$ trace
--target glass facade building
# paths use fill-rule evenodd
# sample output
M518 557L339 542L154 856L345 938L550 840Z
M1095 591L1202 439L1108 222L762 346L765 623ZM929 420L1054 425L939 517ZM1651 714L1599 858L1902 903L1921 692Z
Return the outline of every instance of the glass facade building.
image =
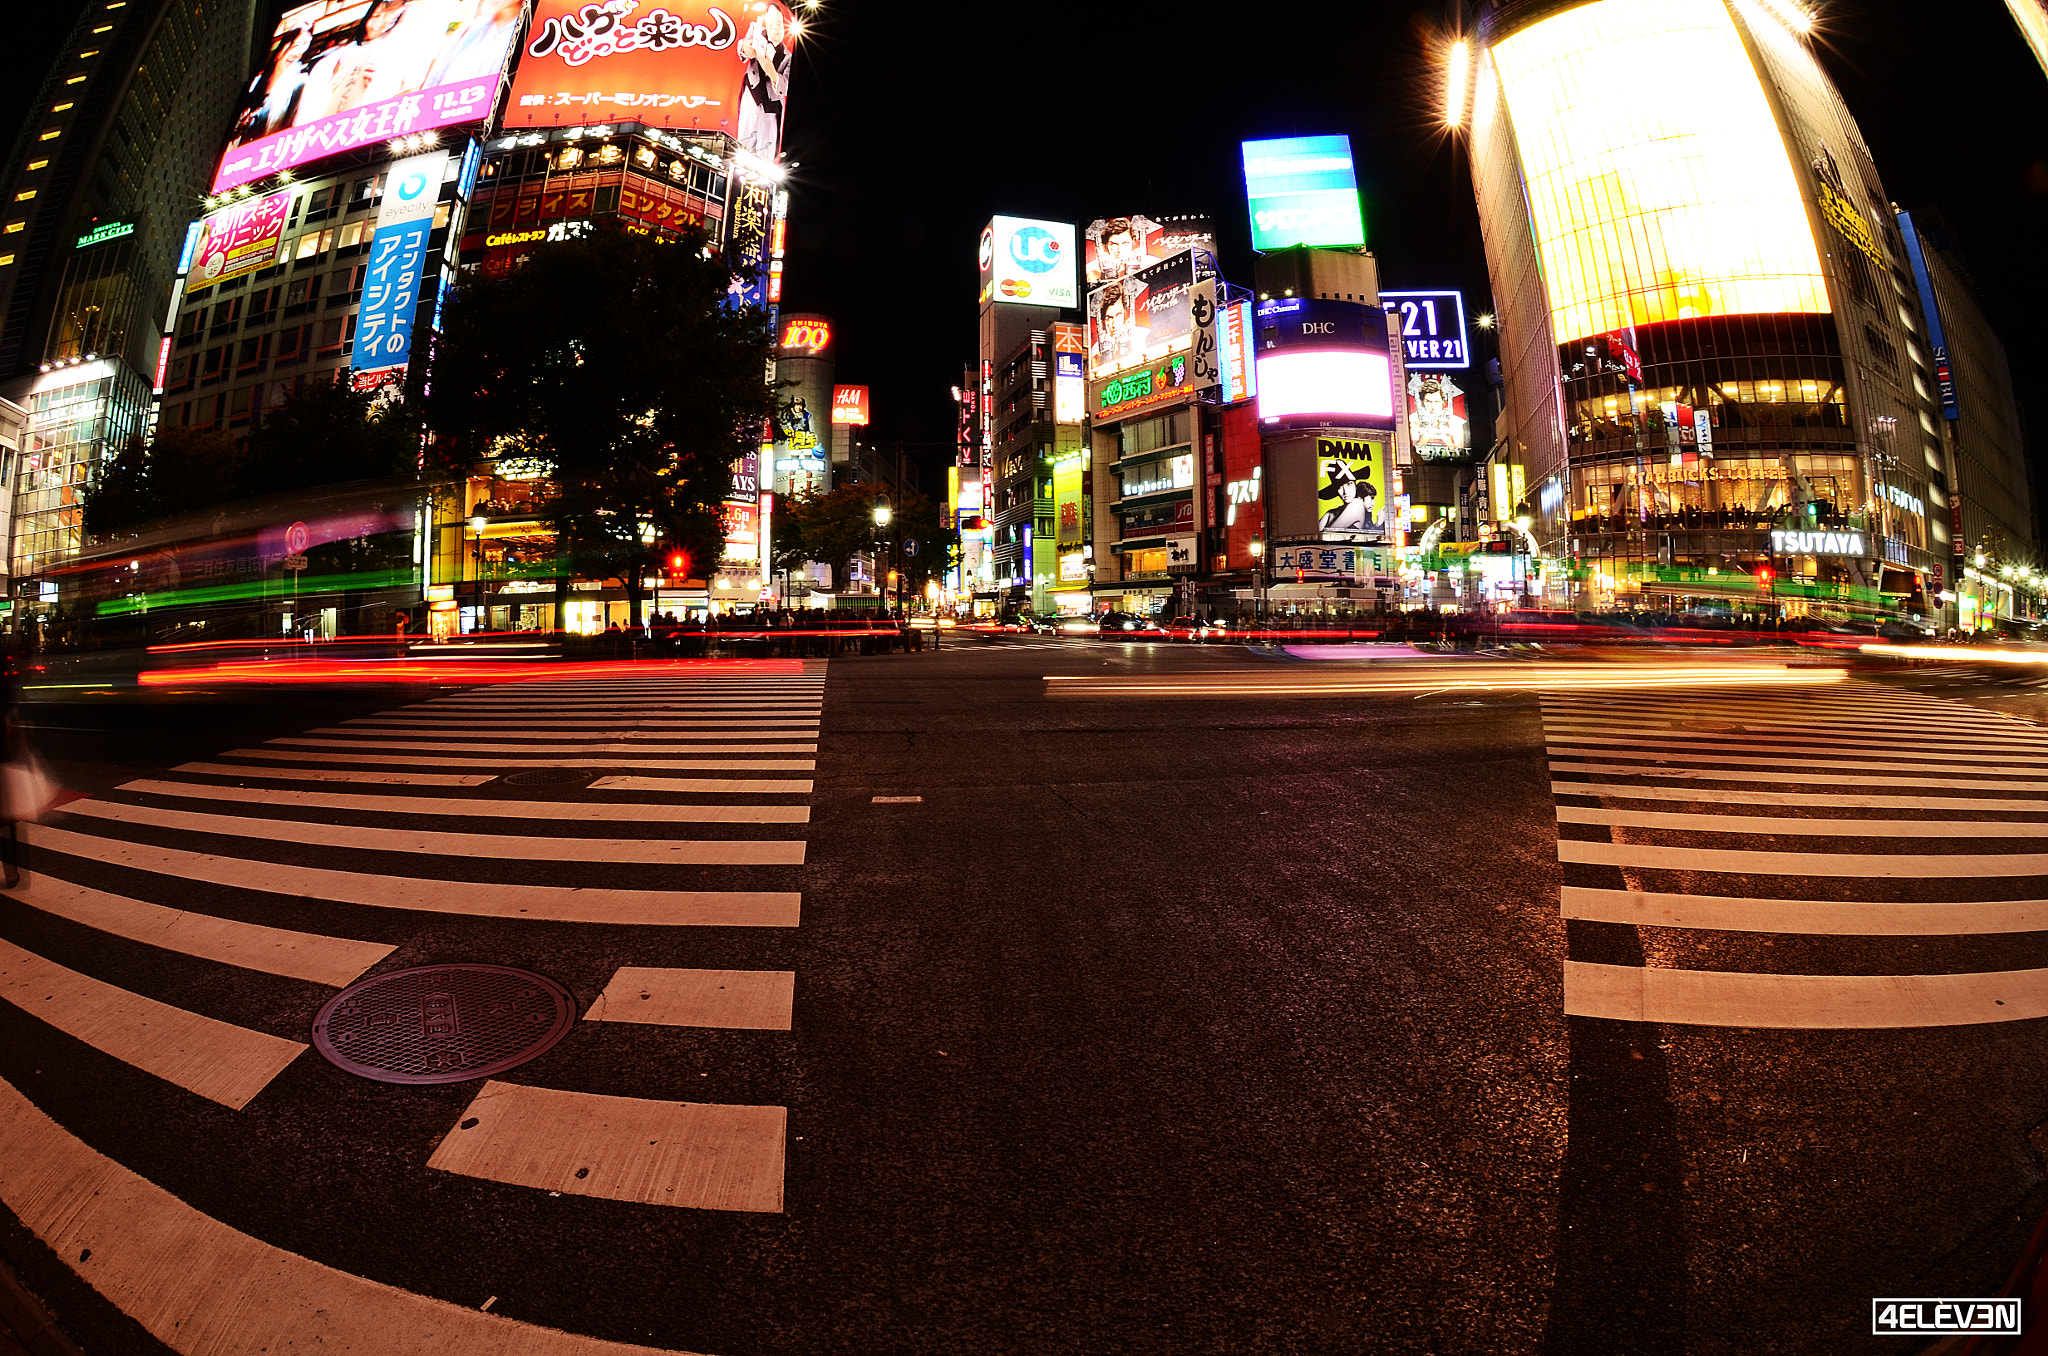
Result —
M1472 168L1498 316L1506 395L1497 456L1524 468L1539 542L1567 568L1546 573L1552 603L1798 615L1935 614L1949 556L1948 479L1931 357L1907 256L1866 144L1799 31L1753 0L1596 0L1588 5L1499 0L1485 12L1471 126ZM1772 529L1853 528L1867 555L1774 555Z

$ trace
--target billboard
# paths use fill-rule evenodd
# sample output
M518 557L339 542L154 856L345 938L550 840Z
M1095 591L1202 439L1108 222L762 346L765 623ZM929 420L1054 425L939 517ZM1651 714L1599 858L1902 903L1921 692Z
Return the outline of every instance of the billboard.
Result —
M829 358L833 334L831 320L821 315L791 313L782 317L777 336L775 355L778 360L797 358Z
M1470 349L1461 292L1455 290L1382 292L1378 293L1387 310L1399 319L1404 363L1408 369L1433 370L1463 369L1470 365Z
M1513 127L1555 341L1564 343L1674 319L1737 314L1829 311L1826 286L1801 184L1761 83L1723 0L1604 0L1547 17L1493 45L1491 55Z
M200 224L199 238L186 286L189 293L276 263L282 248L282 238L294 190L287 189L277 193L236 203L205 218Z
M1391 497L1387 443L1362 439L1331 436L1316 439L1318 535L1325 540L1380 534L1381 508Z
M1465 396L1461 388L1448 378L1436 373L1412 373L1407 380L1407 412L1411 446L1416 456L1425 460L1458 460L1470 455L1470 428L1466 413Z
M998 216L983 231L979 252L981 272L981 304L1010 303L1073 308L1080 304L1075 253L1075 229L1073 224Z
M524 18L524 0L316 0L284 11L274 31L267 59L245 96L210 190L215 193L335 154L445 126L485 119L493 112L503 72Z
M1349 137L1341 134L1248 141L1241 143L1245 185L1255 251L1276 250L1298 245L1344 247L1365 245L1365 238Z
M727 564L744 565L758 564L761 546L760 531L760 509L758 503L737 503L729 501L719 505L724 543L723 559Z
M1155 220L1141 215L1096 220L1084 232L1084 275L1090 288L1122 277L1148 264L1165 260L1185 250L1194 250L1213 259L1215 248L1213 225L1207 217L1185 216Z
M539 0L505 111L504 128L573 126L619 119L661 127L726 131L749 153L772 163L779 154L794 45L800 30L781 0L747 0L723 5L705 0L670 0L648 7L631 0Z
M386 173L386 187L377 212L366 269L351 366L360 371L402 366L409 360L414 315L419 298L420 283L428 264L428 241L449 155L444 149L393 162Z
M870 422L869 405L869 388L864 386L834 385L832 399L832 423L838 424L867 426Z
M1193 251L1184 251L1170 259L1136 269L1089 292L1089 376L1099 378L1191 346L1193 329L1192 292L1197 279L1196 257Z
M1298 418L1337 423L1357 420L1390 421L1394 417L1391 366L1387 353L1362 350L1295 348L1260 352L1255 362L1258 409L1263 421Z
M732 201L726 224L727 233L724 257L732 279L726 299L734 307L764 307L766 300L776 195L768 183L733 177Z

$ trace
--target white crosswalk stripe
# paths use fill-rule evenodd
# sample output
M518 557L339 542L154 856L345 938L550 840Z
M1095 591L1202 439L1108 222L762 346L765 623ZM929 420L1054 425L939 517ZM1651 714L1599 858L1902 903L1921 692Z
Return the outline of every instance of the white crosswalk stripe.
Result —
M578 997L590 1031L638 1041L679 1026L786 1036L797 976L789 970L679 969L661 936L704 927L786 931L799 925L811 781L786 774L812 768L821 735L824 661L650 667L645 679L512 681L280 738L134 780L23 828L30 871L6 897L32 928L0 938L0 1004L186 1095L239 1113L303 1055L314 1009L338 988L386 964L412 935L448 917L614 929L598 953L621 958ZM637 1098L634 1087L560 1089L490 1081L463 1114L417 1150L424 1171L607 1199L631 1211L674 1206L745 1212L782 1210L785 1107ZM135 1215L96 1237L218 1236L221 1257L170 1310L132 1292L146 1251L79 1272L177 1350L188 1350L187 1316L206 1312L221 1351L316 1345L343 1330L292 1292L300 1284L427 1326L448 1324L452 1305L352 1277L228 1229L86 1147L36 1109L31 1089L0 1084L0 1145L32 1145L43 1159L102 1165L65 1182L0 1162L0 1200L54 1246L112 1182ZM50 927L154 950L166 967L225 967L304 987L302 1022L266 1012L232 1021L165 1001L182 991L137 992L95 973L97 948L39 955ZM593 1353L626 1348L501 1320L470 1324L479 1348ZM255 921L266 914L327 923L321 932ZM503 777L529 770L537 776L515 793ZM551 786L541 769L588 773Z
M1548 694L1541 703L1566 879L1559 903L1567 921L1664 929L1639 965L1568 958L1563 979L1567 1016L1711 1026L1874 1029L2006 1022L2048 1015L2048 969L1921 974L1759 973L1715 966L1727 947L1708 945L1715 933L1842 939L1904 937L1939 939L2048 931L2048 899L2026 898L2048 874L2048 855L2037 851L2048 830L2048 732L2025 721L1925 694L1850 682L1821 695L1773 692Z

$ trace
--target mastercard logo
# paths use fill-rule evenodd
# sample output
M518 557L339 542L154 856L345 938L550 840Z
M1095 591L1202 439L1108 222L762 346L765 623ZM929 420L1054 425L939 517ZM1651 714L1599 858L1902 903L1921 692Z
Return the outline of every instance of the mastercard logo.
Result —
M1032 290L1031 285L1028 281L1016 278L1003 280L1001 290L1005 296L1016 298L1028 297Z

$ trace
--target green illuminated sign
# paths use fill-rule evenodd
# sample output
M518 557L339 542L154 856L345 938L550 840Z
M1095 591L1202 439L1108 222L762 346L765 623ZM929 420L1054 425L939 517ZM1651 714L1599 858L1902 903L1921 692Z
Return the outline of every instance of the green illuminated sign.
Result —
M1098 408L1105 409L1151 394L1154 373L1149 369L1142 369L1118 377L1110 381L1101 389L1098 399Z
M134 222L116 222L103 223L77 239L76 248L83 249L133 234L137 228Z

